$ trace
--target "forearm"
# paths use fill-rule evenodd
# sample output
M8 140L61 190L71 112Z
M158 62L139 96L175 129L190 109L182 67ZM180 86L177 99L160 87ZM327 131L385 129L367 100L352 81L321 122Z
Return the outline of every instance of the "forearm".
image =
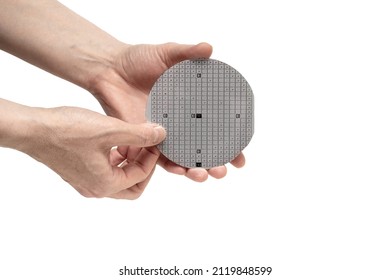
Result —
M0 99L0 110L1 114L0 123L0 147L4 147L22 150L27 143L27 137L31 136L32 139L36 131L37 125L37 114L39 110L34 108L25 106L2 99Z
M89 90L92 80L107 67L111 65L113 59L113 54L117 54L125 45L94 25L70 10L55 0L0 0L0 48L24 60L58 76Z

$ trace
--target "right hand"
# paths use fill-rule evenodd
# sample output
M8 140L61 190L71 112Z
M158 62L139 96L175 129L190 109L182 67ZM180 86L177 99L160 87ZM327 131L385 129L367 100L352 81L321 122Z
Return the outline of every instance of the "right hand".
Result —
M160 154L155 146L165 138L165 131L162 127L152 124L145 123L141 124L132 124L85 109L70 107L62 107L50 109L40 109L34 108L35 112L32 116L34 125L30 126L29 131L19 149L51 168L82 195L88 197L107 197L127 199L136 199L141 195L151 177ZM142 149L130 149L130 147L138 147ZM112 147L121 146L120 150Z

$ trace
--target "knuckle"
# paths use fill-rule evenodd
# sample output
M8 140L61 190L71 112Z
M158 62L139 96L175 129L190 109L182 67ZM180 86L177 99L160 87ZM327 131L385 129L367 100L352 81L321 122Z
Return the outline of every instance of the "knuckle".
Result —
M139 198L141 198L139 197L143 194L143 190L141 190L141 189L138 185L138 184L132 187L132 189L133 191L131 197L128 199L133 200L135 200Z
M76 190L78 191L80 195L86 198L92 198L94 197L92 193L88 190L80 189Z
M94 191L92 192L93 198L103 198L107 196L107 192L104 192L100 190L96 191Z
M89 198L102 198L107 196L108 195L107 191L103 188L98 187L94 186L96 187L92 187L80 189L76 190L84 197Z

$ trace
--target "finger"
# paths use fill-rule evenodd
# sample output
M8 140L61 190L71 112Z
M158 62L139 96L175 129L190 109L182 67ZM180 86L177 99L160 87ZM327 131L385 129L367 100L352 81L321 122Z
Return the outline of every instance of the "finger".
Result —
M169 68L174 65L184 60L200 58L209 58L212 53L212 46L207 43L202 43L195 45L188 45L172 43L168 43L163 45L163 56L165 64Z
M132 162L130 162L122 168L117 167L113 165L113 171L118 178L117 186L113 187L112 193L118 193L121 191L137 184L140 182L145 181L154 169L156 164L159 157L159 152L155 146L151 148L146 148L142 149L136 159Z
M226 166L220 166L218 167L214 167L209 169L208 171L209 175L217 179L220 179L226 176L227 172L227 170Z
M119 148L118 146L118 151L124 158L123 162L120 163L123 163L119 166L121 167L123 167L126 165L130 162L133 162L138 156L142 150L143 148L134 147L128 146L120 146Z
M142 148L127 146L121 146L117 147L118 152L122 155L121 156L129 161L133 161L139 154Z
M115 194L108 196L112 198L121 199L134 200L140 197L144 191L150 180L154 172L155 168L153 168L153 169L147 178L143 181L133 186L123 190Z
M244 166L245 164L245 155L244 157L243 153L240 153L237 157L230 162L231 164L237 168L240 168Z
M129 162L129 164L123 168L123 170L127 176L133 179L138 183L145 180L149 175L152 171L156 164L160 154L156 147L152 147L150 148L146 148L142 149L137 157L133 162Z
M166 136L166 133L164 128L156 124L149 123L137 124L131 124L123 122L125 124L121 130L110 137L109 144L113 146L124 146L147 147L154 146L163 141Z
M159 165L168 172L179 175L184 175L186 172L187 168L180 166L177 164L171 161L163 155L161 154L159 159L158 162Z
M208 173L207 170L200 168L190 168L192 169L188 169L185 175L187 177L192 180L196 182L202 182L206 181L208 177Z
M109 161L111 166L117 166L123 162L126 158L119 152L118 148L114 148L110 150Z

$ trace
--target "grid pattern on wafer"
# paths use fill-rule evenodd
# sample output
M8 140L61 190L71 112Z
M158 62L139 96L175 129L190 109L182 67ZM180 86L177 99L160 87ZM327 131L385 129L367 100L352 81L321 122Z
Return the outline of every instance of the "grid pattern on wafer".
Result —
M253 93L249 85L242 75L229 65L214 59L203 59L199 60L187 60L175 65L169 69L157 80L150 93L148 101L147 116L148 120L162 125L167 130L167 138L157 147L170 160L182 166L190 168L198 167L209 168L222 165L231 161L244 149L252 138L254 117Z

